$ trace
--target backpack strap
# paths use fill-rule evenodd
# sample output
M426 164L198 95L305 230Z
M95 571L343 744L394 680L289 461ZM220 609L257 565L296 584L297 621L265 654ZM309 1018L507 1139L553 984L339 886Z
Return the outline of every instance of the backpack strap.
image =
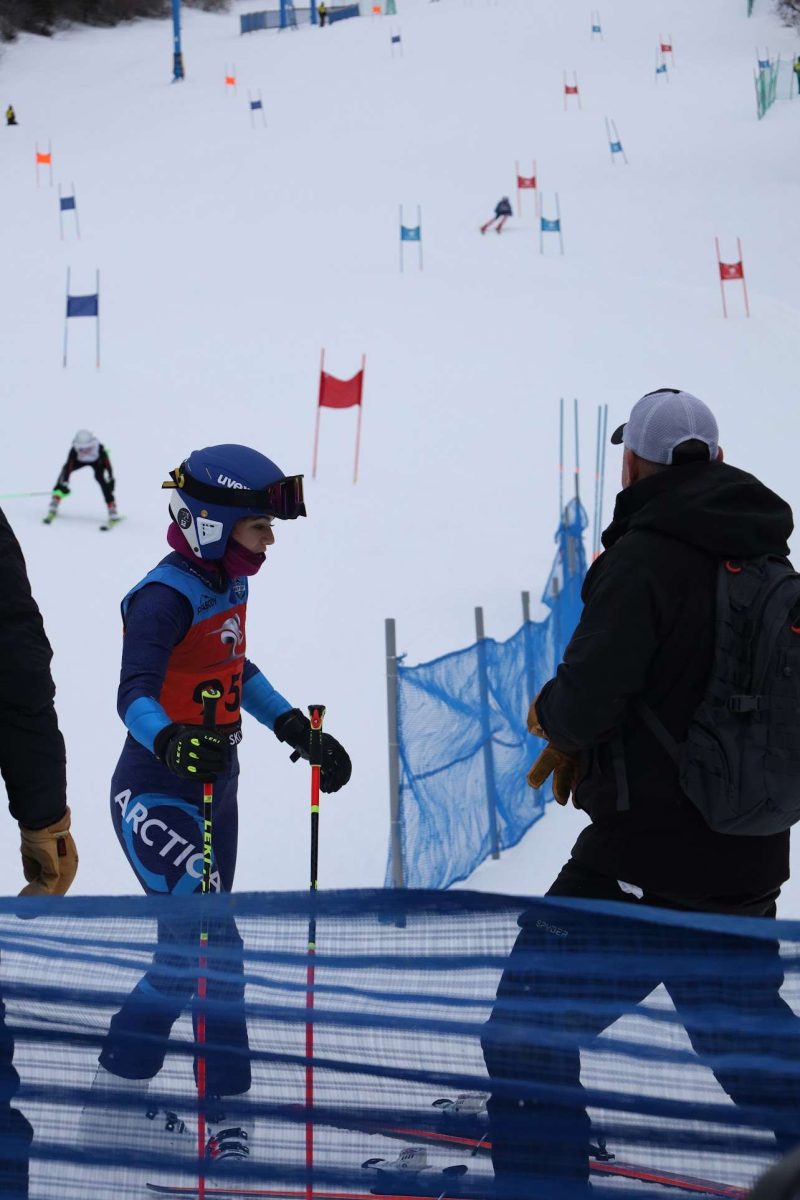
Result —
M624 744L621 735L617 734L612 738L610 743L613 767L617 792L617 812L630 811L630 799L625 758Z
M640 697L633 701L632 706L673 762L677 765L679 761L679 745L656 715L650 706Z

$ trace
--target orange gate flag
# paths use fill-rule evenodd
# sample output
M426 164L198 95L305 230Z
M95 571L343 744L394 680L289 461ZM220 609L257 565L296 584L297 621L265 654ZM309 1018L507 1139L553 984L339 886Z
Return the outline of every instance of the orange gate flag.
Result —
M362 354L362 362L360 371L350 379L343 380L333 376L324 370L325 349L321 353L319 390L312 464L312 478L316 477L321 408L325 407L340 409L358 406L354 471L353 481L357 482L359 457L363 388L366 357Z
M40 151L37 143L35 147L36 183L39 187L39 175L40 167L47 167L49 171L49 177L50 185L52 188L53 182L52 144L48 143L47 151Z

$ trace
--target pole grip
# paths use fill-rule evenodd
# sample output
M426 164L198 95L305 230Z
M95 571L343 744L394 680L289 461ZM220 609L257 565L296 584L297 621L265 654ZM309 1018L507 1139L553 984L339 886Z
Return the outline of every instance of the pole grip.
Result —
M312 768L322 766L322 727L326 709L324 705L308 705L308 710L311 729L309 744L309 763Z
M207 687L202 690L203 724L204 729L212 730L216 728L216 711L217 705L222 696L221 690L215 687Z

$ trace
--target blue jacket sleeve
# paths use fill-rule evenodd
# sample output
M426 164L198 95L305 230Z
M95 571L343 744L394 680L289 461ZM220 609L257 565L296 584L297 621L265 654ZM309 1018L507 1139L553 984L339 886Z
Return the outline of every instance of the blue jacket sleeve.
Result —
M133 737L152 752L155 736L172 721L158 701L170 656L176 644L183 639L191 626L192 612L188 599L168 585L150 582L132 597L126 616L121 672L117 703L118 713Z
M276 718L294 707L272 685L255 665L248 662L244 675L242 694L242 708L260 722L272 730Z

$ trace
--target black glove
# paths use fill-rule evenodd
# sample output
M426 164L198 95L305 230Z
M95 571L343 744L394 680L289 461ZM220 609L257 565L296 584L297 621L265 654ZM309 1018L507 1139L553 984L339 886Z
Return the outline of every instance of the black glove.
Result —
M161 730L154 740L154 754L172 772L179 777L206 782L211 780L227 767L229 759L229 744L228 737L215 730L194 726L173 723Z
M349 781L351 774L351 762L347 753L340 743L324 731L321 735L322 747L322 760L320 772L320 790L325 793L336 792ZM310 720L297 708L288 711L277 718L274 725L274 731L279 740L288 744L308 761L311 733Z

